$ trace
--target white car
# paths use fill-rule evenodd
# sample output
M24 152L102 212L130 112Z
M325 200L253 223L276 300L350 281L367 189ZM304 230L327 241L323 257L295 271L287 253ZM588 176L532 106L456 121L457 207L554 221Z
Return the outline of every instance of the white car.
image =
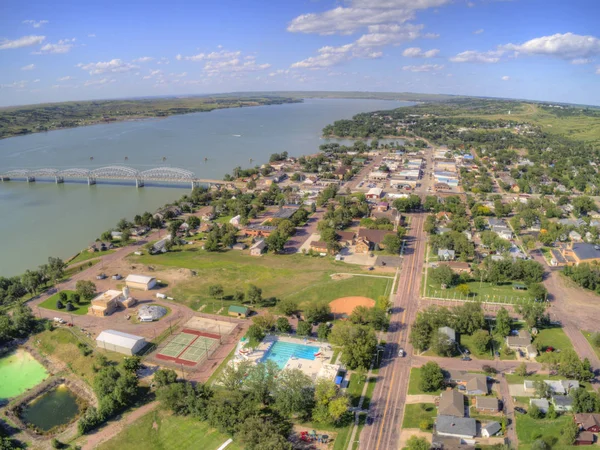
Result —
M61 318L55 317L54 317L54 322L62 324L66 323L64 322L66 321Z

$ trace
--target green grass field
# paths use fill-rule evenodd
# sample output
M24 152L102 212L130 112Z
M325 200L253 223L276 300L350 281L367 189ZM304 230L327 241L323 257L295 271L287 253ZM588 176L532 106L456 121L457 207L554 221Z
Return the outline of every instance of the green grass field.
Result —
M197 449L216 450L230 437L220 433L205 423L189 417L175 416L161 410L150 413L140 418L115 437L98 447L102 450L132 449L149 450L174 450ZM227 450L239 450L243 448L234 441L228 445Z
M527 415L516 414L516 430L519 441L519 449L527 450L531 449L531 444L537 439L542 437L546 440L553 442L552 448L564 450L575 449L580 447L568 445L564 445L560 439L562 430L568 422L573 421L572 414L565 414L553 420L541 419L539 420L533 419Z
M408 390L408 395L418 395L422 394L435 395L439 394L442 391L440 390L429 392L422 391L419 386L421 375L421 369L414 367L411 369Z
M486 302L495 302L511 304L519 304L531 301L532 297L528 293L528 291L515 291L512 287L512 283L497 285L491 283L475 281L466 283L470 289L471 293L468 299ZM443 298L451 300L465 298L453 287L443 290L428 277L426 289L426 296L430 297Z
M588 331L583 331L582 329L581 333L582 332L584 336L588 341L598 357L599 359L600 357L600 347L595 346L593 341L594 333L592 333Z
M370 403L371 397L375 387L376 381L376 377L375 375L368 377L364 383L359 381L359 376L356 374L352 374L349 381L348 387L346 391L350 398L352 406L356 407L359 403L360 399L365 383L367 383L367 389L364 400L363 399L362 409L368 409Z
M547 347L552 347L556 350L557 349L564 350L569 349L573 349L572 343L560 327L550 328L540 329L538 335L534 339L533 343L536 345L538 344L542 346L542 351Z
M66 302L63 302L65 308L59 309L56 306L57 301L59 298L59 293L57 293L47 299L43 302L39 304L39 307L46 309L67 313L75 315L83 315L87 314L90 303L88 302L81 301L79 305L73 302L73 306L76 308L72 311L67 311L66 308ZM69 300L74 292L75 291L66 290L61 292L67 293Z
M360 267L338 262L325 258L313 258L302 255L264 255L258 258L232 251L207 253L198 247L154 256L146 255L129 257L130 262L158 266L193 269L198 275L182 281L169 290L169 295L196 310L206 304L204 312L215 312L223 306L226 310L233 302L231 296L238 290L245 291L250 283L262 288L263 298L274 297L281 299L290 297L298 301L300 305L315 303L327 303L339 297L359 295L375 299L390 290L392 280L386 278L356 277L333 279L329 276L336 273L365 273ZM209 297L209 286L222 283L225 288L225 297L223 301Z
M115 252L115 249L111 249L101 252L90 252L86 250L81 251L76 257L68 261L68 265L74 265L86 261L93 259L99 258L105 255L107 255Z
M428 420L432 424L437 413L437 409L433 403L420 403L418 404L407 404L405 408L403 423L401 428L419 428L420 422L424 420Z

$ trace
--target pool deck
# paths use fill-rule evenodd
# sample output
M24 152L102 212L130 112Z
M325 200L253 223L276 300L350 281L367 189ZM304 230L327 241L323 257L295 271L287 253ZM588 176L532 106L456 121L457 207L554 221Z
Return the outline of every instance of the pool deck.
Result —
M256 349L244 354L244 348L245 342L241 342L237 345L235 356L237 361L248 360L255 364L259 363L274 343L277 341L318 347L322 354L313 360L301 359L303 358L289 359L283 369L299 369L304 373L314 380L318 378L325 378L333 380L339 369L339 364L328 364L334 354L330 344L320 342L316 340L273 335L267 335Z

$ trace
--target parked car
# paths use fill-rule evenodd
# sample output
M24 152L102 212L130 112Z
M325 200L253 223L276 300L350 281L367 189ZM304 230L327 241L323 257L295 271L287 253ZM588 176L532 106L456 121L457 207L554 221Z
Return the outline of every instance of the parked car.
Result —
M98 280L102 280L107 278L107 276L103 273L102 273L96 276L97 281Z
M524 409L520 407L515 407L515 411L521 414L527 414L527 411Z
M399 357L403 357L405 356L405 352L403 348L400 348L398 351L398 355Z
M460 359L462 359L462 361L471 361L471 358L468 356L464 356Z

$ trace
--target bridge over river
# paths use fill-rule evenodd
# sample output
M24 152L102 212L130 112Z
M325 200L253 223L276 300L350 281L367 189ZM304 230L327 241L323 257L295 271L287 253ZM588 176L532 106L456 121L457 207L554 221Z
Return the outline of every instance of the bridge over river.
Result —
M227 182L220 180L197 178L193 172L184 169L172 167L160 167L142 171L126 166L115 165L93 169L72 168L59 170L53 168L31 169L16 169L0 172L0 181L5 182L12 180L34 182L38 179L43 180L53 180L58 184L63 183L67 180L86 180L88 185L95 185L97 180L134 181L137 188L142 187L148 182L189 183L192 188L204 184L212 185L239 184L234 182Z

